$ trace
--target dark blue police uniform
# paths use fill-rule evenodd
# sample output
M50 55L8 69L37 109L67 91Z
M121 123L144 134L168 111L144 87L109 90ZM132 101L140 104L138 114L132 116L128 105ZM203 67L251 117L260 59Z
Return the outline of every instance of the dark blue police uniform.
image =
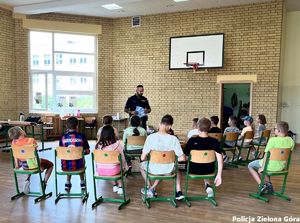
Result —
M142 96L140 97L136 97L138 96L134 95L130 97L129 97L126 103L125 108L125 109L129 109L131 111L135 111L137 106L139 106L145 109L150 109L150 106L148 101L146 97ZM142 117L141 118L142 126L145 130L146 128L146 124L148 117L146 116ZM133 116L130 114L129 112L130 116Z

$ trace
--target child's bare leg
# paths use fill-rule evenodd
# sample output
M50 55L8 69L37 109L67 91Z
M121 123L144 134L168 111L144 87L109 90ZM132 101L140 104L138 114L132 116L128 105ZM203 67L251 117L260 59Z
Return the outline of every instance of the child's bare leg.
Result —
M67 182L70 183L72 175L67 175Z
M210 181L208 179L204 179L205 187L207 184L210 185Z
M257 183L258 184L262 183L261 182L261 178L259 174L256 170L257 168L258 170L261 166L260 165L260 160L256 160L254 161L253 161L248 164L248 168L251 175Z
M78 174L80 175L80 180L83 181L84 181L84 173L82 173Z
M158 184L159 184L160 180L155 180L152 185L151 187L151 185L147 187L150 189L155 189Z
M114 181L118 184L119 189L120 188L122 187L122 181L120 180L116 180L118 181Z
M259 173L254 170L255 169L249 168L249 171L252 176L257 183L258 184L262 183L261 182L261 179L259 174L257 174Z
M181 171L179 171L177 172L176 183L176 189L177 193L179 191L181 191L181 178L182 174Z
M113 186L117 185L117 181L110 181L110 182Z
M265 183L270 182L271 181L269 176L265 176Z
M49 178L50 178L53 168L53 166L49 167L48 169L46 169L44 181L46 182L44 183L47 183Z
M140 171L142 176L145 182L146 180L146 172L141 166ZM151 186L151 183L149 179L147 183L148 188L152 187Z

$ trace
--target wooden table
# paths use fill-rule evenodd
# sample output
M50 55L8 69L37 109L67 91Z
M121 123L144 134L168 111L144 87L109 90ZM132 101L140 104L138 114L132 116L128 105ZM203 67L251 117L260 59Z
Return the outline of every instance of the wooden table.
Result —
M45 148L44 145L44 124L42 123L37 123L22 121L0 121L0 125L5 126L4 131L6 138L5 146L0 147L1 148L6 148L11 146L8 143L8 129L11 127L18 126L23 127L27 135L32 136L33 138L37 135L41 136L42 149L38 150L39 151L49 150L52 148ZM41 133L35 133L34 129L35 127L39 127L41 131ZM31 127L31 133L27 133L27 127Z

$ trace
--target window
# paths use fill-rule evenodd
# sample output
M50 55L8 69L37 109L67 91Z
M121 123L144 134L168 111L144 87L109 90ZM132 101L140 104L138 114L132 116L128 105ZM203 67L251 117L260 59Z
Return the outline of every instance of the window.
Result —
M56 54L56 63L57 65L62 64L62 54Z
M87 58L80 58L80 63L82 64L86 64L87 62Z
M50 56L51 55L48 54L44 55L44 65L50 65Z
M84 35L48 32L30 31L30 98L29 102L30 112L43 112L64 113L66 114L75 113L79 108L81 112L92 113L97 113L97 71L96 63L97 59L96 50L96 37L92 35ZM39 64L39 58L42 58L42 62Z
M76 64L76 58L70 58L70 64Z
M32 58L32 64L33 66L38 65L39 65L39 60L38 55L33 55Z

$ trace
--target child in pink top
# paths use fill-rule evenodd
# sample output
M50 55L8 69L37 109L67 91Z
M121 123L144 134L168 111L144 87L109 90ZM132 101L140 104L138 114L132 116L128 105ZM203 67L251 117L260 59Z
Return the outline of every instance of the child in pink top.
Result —
M117 151L121 154L122 158L122 164L123 170L127 170L128 169L123 150L123 146L120 141L121 140L116 140L113 127L111 126L104 126L102 129L100 137L95 147L95 149L100 149L106 151ZM113 176L119 174L121 171L121 167L120 163L116 164L103 164L97 163L96 166L96 170L98 174L98 175L105 176ZM117 181L113 181L113 192L117 192L118 194L122 194L123 192L121 179Z

